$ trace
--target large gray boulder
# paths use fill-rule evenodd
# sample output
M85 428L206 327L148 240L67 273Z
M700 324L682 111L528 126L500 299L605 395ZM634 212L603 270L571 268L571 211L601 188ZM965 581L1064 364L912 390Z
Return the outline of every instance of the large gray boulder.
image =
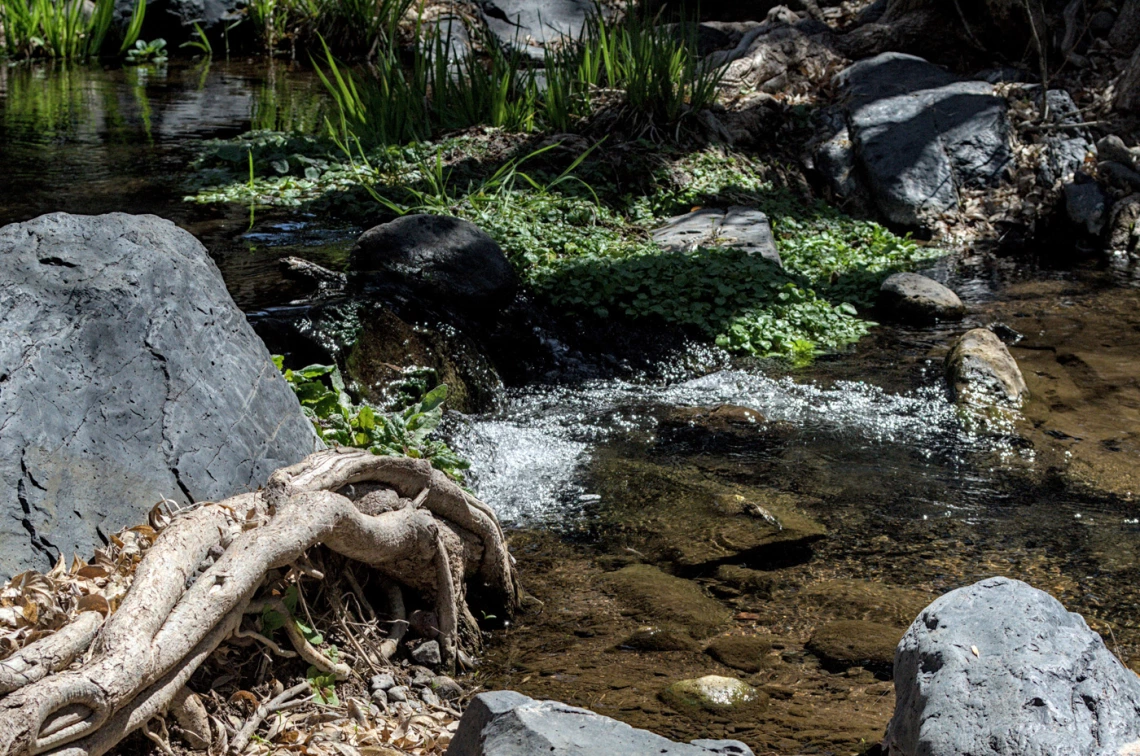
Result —
M479 4L483 18L488 28L501 44L507 47L515 47L534 59L543 60L545 46L567 38L579 39L590 16L598 6L588 0L482 0Z
M960 188L993 186L1003 177L1012 159L1006 101L995 93L992 84L980 81L964 81L919 57L897 53L885 53L850 66L836 77L846 97L849 136L878 209L889 221L916 227L957 206Z
M1140 679L1118 660L1078 614L1070 613L1055 598L1020 581L997 577L955 590L937 599L919 615L898 645L895 660L896 707L884 741L892 756L958 756L965 754L1004 756L1112 756L1140 753Z
M361 235L351 252L349 279L354 286L368 294L427 302L471 316L490 316L511 304L517 289L517 277L510 263L497 243L474 224L451 216L409 215L375 227Z
M672 252L690 250L699 247L717 247L741 249L769 260L779 267L782 263L768 217L760 210L743 206L733 206L725 210L714 208L703 208L668 219L651 233L654 241L664 249Z
M513 691L494 691L477 695L464 714L446 756L598 756L605 754L632 756L753 756L751 749L741 742L732 740L695 740L690 744L677 743L645 730L636 729L627 724L584 709L553 701L538 701Z
M275 368L266 349L233 302L208 252L193 236L160 217L127 215L77 216L59 213L0 228L0 411L0 574L5 578L26 568L47 569L60 557L88 556L121 528L145 522L148 511L164 497L179 503L220 498L259 487L276 468L297 462L321 445L292 391Z

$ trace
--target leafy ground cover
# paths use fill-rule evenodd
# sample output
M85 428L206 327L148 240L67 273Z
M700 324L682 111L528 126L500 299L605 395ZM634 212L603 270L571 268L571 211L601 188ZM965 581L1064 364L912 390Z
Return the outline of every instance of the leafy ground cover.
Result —
M264 133L210 146L199 163L215 179L230 178L187 199L198 202L233 202L291 206L317 204L339 209L453 214L475 222L498 241L528 287L562 312L635 319L653 318L695 331L732 352L807 361L820 351L837 349L862 337L874 323L858 315L872 308L880 281L891 272L912 267L941 254L869 221L852 218L821 202L806 201L768 176L764 165L753 157L716 147L688 153L650 145L657 167L635 195L598 176L592 152L564 168L550 168L543 150L507 159L496 158L491 147L496 131L403 148L379 148L350 160L319 140ZM736 203L760 208L770 219L785 268L734 249L712 247L668 254L653 243L647 231L668 217L701 206L728 206ZM254 169L252 180L247 176L251 156Z

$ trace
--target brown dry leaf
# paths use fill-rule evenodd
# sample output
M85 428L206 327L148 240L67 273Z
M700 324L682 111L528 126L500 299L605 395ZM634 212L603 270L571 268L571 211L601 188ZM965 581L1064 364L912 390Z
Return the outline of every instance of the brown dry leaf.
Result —
M77 609L79 612L88 611L98 611L105 617L109 615L111 611L111 607L107 598L100 594L96 593L92 593L81 597L78 602Z

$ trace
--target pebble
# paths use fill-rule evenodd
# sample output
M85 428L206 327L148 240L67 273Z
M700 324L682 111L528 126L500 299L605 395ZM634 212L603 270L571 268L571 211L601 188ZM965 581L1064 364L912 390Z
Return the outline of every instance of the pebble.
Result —
M430 682L431 688L441 699L449 701L455 700L461 697L463 693L463 689L456 681L449 677L445 676L436 676Z
M426 704L430 706L439 706L441 703L440 699L430 687L425 687L420 692L420 699Z
M391 688L387 692L387 696L389 700L397 702L407 702L409 690L406 686L396 686Z
M376 675L371 678L370 685L372 691L386 691L397 685L393 675L389 673L382 673Z
M371 698L374 703L383 708L386 708L388 704L388 695L386 691L382 689L376 689L371 693Z
M416 666L412 668L412 675L411 686L415 688L421 688L430 684L435 675L432 671L423 667Z

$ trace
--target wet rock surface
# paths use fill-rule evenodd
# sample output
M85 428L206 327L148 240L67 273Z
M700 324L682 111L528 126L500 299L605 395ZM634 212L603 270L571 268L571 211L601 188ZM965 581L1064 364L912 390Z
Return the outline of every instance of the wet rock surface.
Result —
M900 643L895 673L897 704L885 741L892 754L938 756L982 752L1039 755L1066 753L1112 754L1130 752L1140 745L1140 679L1115 657L1079 614L1071 613L1049 594L1016 580L994 577L948 593L927 607L911 626Z
M927 220L958 205L958 188L996 185L1012 160L1005 100L986 82L962 81L949 72L918 57L897 53L885 53L852 65L840 73L837 80L848 98L847 116L850 138L879 211L890 221L909 226L923 225Z
M928 277L915 273L904 272L892 274L883 281L880 290L879 306L890 318L907 323L923 324L945 320L960 320L965 313L965 308L959 297L948 287Z
M61 555L90 554L113 533L146 520L147 512L165 497L179 504L218 499L260 487L275 469L297 462L320 445L296 398L270 360L269 353L234 303L206 249L190 234L155 216L76 216L59 213L0 229L0 387L0 479L3 483L3 518L0 524L0 572L6 576L32 567L47 571Z
M902 628L860 620L843 620L823 625L814 632L807 648L824 662L825 666L838 670L854 667L862 667L884 677L890 677L895 655L895 648L902 633Z
M989 329L977 328L969 331L957 340L946 359L946 373L954 399L958 402L976 406L995 405L1018 407L1028 395L1028 389L1020 369L1004 343Z
M752 750L738 741L695 741L691 744L672 742L660 736L584 709L553 701L537 701L512 690L485 692L475 698L464 715L447 752L448 756L532 756L540 753L555 756L585 756L589 754L616 753L631 756L710 756L714 754L752 756Z
M640 564L625 567L607 576L606 583L625 604L639 617L671 623L676 627L687 629L697 637L707 636L729 620L729 612L711 598L704 594L696 584L668 574L653 566Z
M403 298L420 298L471 317L490 319L512 302L518 285L516 274L498 244L474 224L451 216L409 215L370 229L360 236L351 253L349 272L349 285L370 295Z
M565 37L576 39L580 37L588 18L595 10L596 6L585 0L487 0L480 4L483 19L494 36L503 46L520 48L526 55L541 61L544 55L544 47L548 44L560 41Z
M780 562L796 558L826 533L823 526L805 514L794 496L758 487L730 485L715 481L694 468L661 466L645 461L599 458L591 469L598 492L607 506L598 514L615 536L619 534L641 552L670 561L684 569L747 557L755 562Z
M757 673L764 667L771 648L771 637L759 635L729 635L714 637L704 651L723 665L748 673Z

